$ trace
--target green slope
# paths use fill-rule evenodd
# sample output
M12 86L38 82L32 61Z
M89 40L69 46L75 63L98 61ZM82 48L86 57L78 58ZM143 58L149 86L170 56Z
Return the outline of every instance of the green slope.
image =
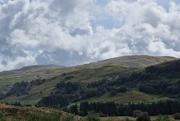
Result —
M25 72L13 74L0 75L0 92L6 92L11 89L12 85L17 82L26 81L31 81L38 78L45 78L46 82L40 85L33 87L28 91L29 95L23 95L19 96L13 95L7 97L0 102L20 102L24 104L36 104L41 98L57 92L56 84L61 81L68 82L77 82L81 85L83 89L88 90L87 86L91 83L97 81L106 80L111 82L112 81L119 79L124 76L127 77L131 77L131 74L136 73L141 73L142 68L164 62L174 60L177 58L169 57L161 57L141 56L124 56L126 57L121 57L107 60L89 64L79 66L64 68L60 67L56 68L44 68L32 69ZM129 88L127 92L123 93L117 93L117 95L113 97L110 95L110 91L105 93L99 97L95 97L84 99L80 99L79 101L87 100L96 101L94 100L103 101L111 101L127 103L132 100L133 102L146 101L150 101L167 98L160 95L156 96L157 95L152 95L141 93L137 90L138 86L138 82L132 89L128 87L131 82L130 78L127 83L123 84ZM119 86L114 85L110 88L116 88ZM79 94L78 90L77 92L73 92L73 94ZM96 90L96 88L93 89Z
M45 78L45 79L54 77L55 76L59 75L66 72L71 72L77 70L85 69L89 68L94 69L92 68L97 68L105 66L116 66L132 68L139 68L146 67L152 65L158 64L164 62L170 61L172 60L176 60L176 58L172 57L158 57L150 56L141 55L137 56L126 56L115 58L110 59L102 61L96 62L95 62L88 64L71 67L66 67L51 65L33 66L23 67L25 68L9 71L0 72L0 88L4 88L2 89L8 88L13 84L17 82L24 81L31 81L38 78Z
M135 55L131 56L126 56L118 57L114 58L101 61L88 64L82 66L83 69L83 67L94 68L106 66L108 65L109 66L118 66L130 68L138 68L147 67L153 65L154 65L165 62L173 60L177 59L176 58L167 56L155 56L139 55Z
M53 78L47 80L44 84L36 86L29 91L29 95L18 96L18 97L14 95L12 96L10 96L0 101L3 102L21 102L25 104L29 104L30 103L34 104L38 101L43 97L50 95L51 92L55 92L56 90L55 85L61 81L70 82L78 82L82 84L83 86L87 86L88 83L96 81L103 79L106 79L111 80L111 78L120 74L126 73L128 72L135 71L135 69L130 69L122 67L118 67L108 66L107 67L103 67L95 69L84 69L62 74ZM67 78L70 77L74 77L70 79ZM41 91L44 93L40 94L40 92Z

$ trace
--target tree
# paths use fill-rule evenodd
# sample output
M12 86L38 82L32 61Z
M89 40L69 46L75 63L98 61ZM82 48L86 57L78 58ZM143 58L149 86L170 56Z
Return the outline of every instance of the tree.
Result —
M70 112L73 114L77 115L78 113L78 108L77 103L76 105L72 105L70 108Z
M135 110L134 112L133 110L133 115L135 118L139 116L141 113L141 111L139 110Z
M180 113L175 113L174 115L174 119L179 120L180 120Z
M111 96L115 96L116 95L116 91L115 90L111 90Z
M138 116L136 120L137 121L151 121L149 116L147 112L141 112Z
M89 103L87 102L84 102L80 103L80 112L84 113L81 115L85 115L84 116L88 114L89 108Z

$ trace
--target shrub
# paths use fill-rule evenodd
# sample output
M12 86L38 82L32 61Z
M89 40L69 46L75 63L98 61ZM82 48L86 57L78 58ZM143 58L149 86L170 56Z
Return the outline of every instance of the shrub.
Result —
M88 121L100 121L100 118L98 114L97 114L93 111L89 112L88 111L87 120Z
M175 113L174 115L174 119L180 120L180 113Z
M137 121L151 121L149 116L147 112L141 112L138 116L136 120Z
M40 121L41 119L42 118L38 115L33 113L28 114L25 118L25 121Z
M140 113L141 115L141 111L139 110L135 110L134 112L133 110L133 115L135 118L139 116Z
M33 113L28 114L25 118L25 121L60 121L60 115L62 114L55 112L51 113L45 113L41 114ZM68 120L64 120L62 121L66 121Z
M6 117L5 119L3 112L0 111L0 121L6 121Z
M105 121L114 121L116 120L112 117L110 117Z
M129 121L131 120L127 117L126 116L125 121Z
M170 120L168 116L163 116L162 115L158 116L158 118L154 121L170 121Z
M74 121L73 118L74 120L74 116L72 115L66 115L62 117L61 120L62 121Z

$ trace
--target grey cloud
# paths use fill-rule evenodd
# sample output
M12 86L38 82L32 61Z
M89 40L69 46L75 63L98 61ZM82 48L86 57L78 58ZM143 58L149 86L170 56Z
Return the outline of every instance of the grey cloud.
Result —
M180 6L173 2L169 2L169 8L166 9L154 0L147 1L143 0L128 0L130 1L123 0L119 1L115 0L108 0L104 6L96 5L97 0L94 1L90 0L46 0L48 1L40 0L20 0L12 1L10 0L5 3L0 3L0 64L0 70L18 68L26 65L37 64L54 64L65 65L67 66L80 64L124 55L138 54L161 55L166 55L180 57L180 34L179 36L180 28L179 20L180 18ZM108 23L115 20L117 24L122 26L118 26L106 27ZM107 22L101 23L101 21L105 21L107 18L111 17Z
M86 56L85 54L77 52L78 51L71 51L73 52L69 51L61 50L57 50L53 52L49 52L45 51L36 57L37 63L40 64L60 64L66 66L71 66L79 64L82 64L82 62L84 63L89 62L89 61Z
M111 15L115 18L120 20L118 16L118 14L123 14L124 19L120 17L120 18L125 20L123 27L120 29L119 33L124 33L124 37L130 36L130 38L126 41L133 40L133 44L134 46L131 50L137 52L136 54L145 54L162 55L166 55L179 56L180 52L175 48L173 43L175 43L179 46L179 39L179 35L177 34L177 30L174 26L178 27L178 22L174 21L169 21L176 18L176 21L179 17L180 16L176 13L180 13L176 10L177 8L178 10L179 6L175 4L171 5L169 9L173 11L167 12L163 7L157 4L154 0L148 1L139 0L134 2L130 3L123 1L118 1L112 0L107 6L107 10L113 11ZM151 44L155 51L159 45L161 49L160 49L155 52L154 53L153 48L148 48ZM124 6L123 10L126 14L121 13L122 8L116 7L119 6ZM158 43L157 41L153 39L158 39ZM140 38L136 37L140 36Z
M50 9L58 13L60 13L60 15L67 16L68 14L73 12L76 6L76 4L79 4L75 1L69 0L53 0L50 5L50 7L49 5Z
M77 28L75 29L71 32L69 33L73 36L80 35L87 35L91 33L91 29L85 28Z

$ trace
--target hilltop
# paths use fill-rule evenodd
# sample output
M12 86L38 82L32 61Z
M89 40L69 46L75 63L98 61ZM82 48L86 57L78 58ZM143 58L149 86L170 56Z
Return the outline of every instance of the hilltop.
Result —
M28 66L18 69L8 71L4 71L0 72L1 77L2 75L6 75L17 74L30 71L33 71L45 69L45 70L48 69L65 68L63 67L65 66L53 65L30 65L32 66Z
M90 68L96 68L106 66L118 66L130 68L140 68L147 67L153 65L154 65L168 61L175 60L176 58L168 56L156 56L140 55L133 55L131 56L125 56L113 58L92 63L80 66L80 67L85 68L83 67Z

